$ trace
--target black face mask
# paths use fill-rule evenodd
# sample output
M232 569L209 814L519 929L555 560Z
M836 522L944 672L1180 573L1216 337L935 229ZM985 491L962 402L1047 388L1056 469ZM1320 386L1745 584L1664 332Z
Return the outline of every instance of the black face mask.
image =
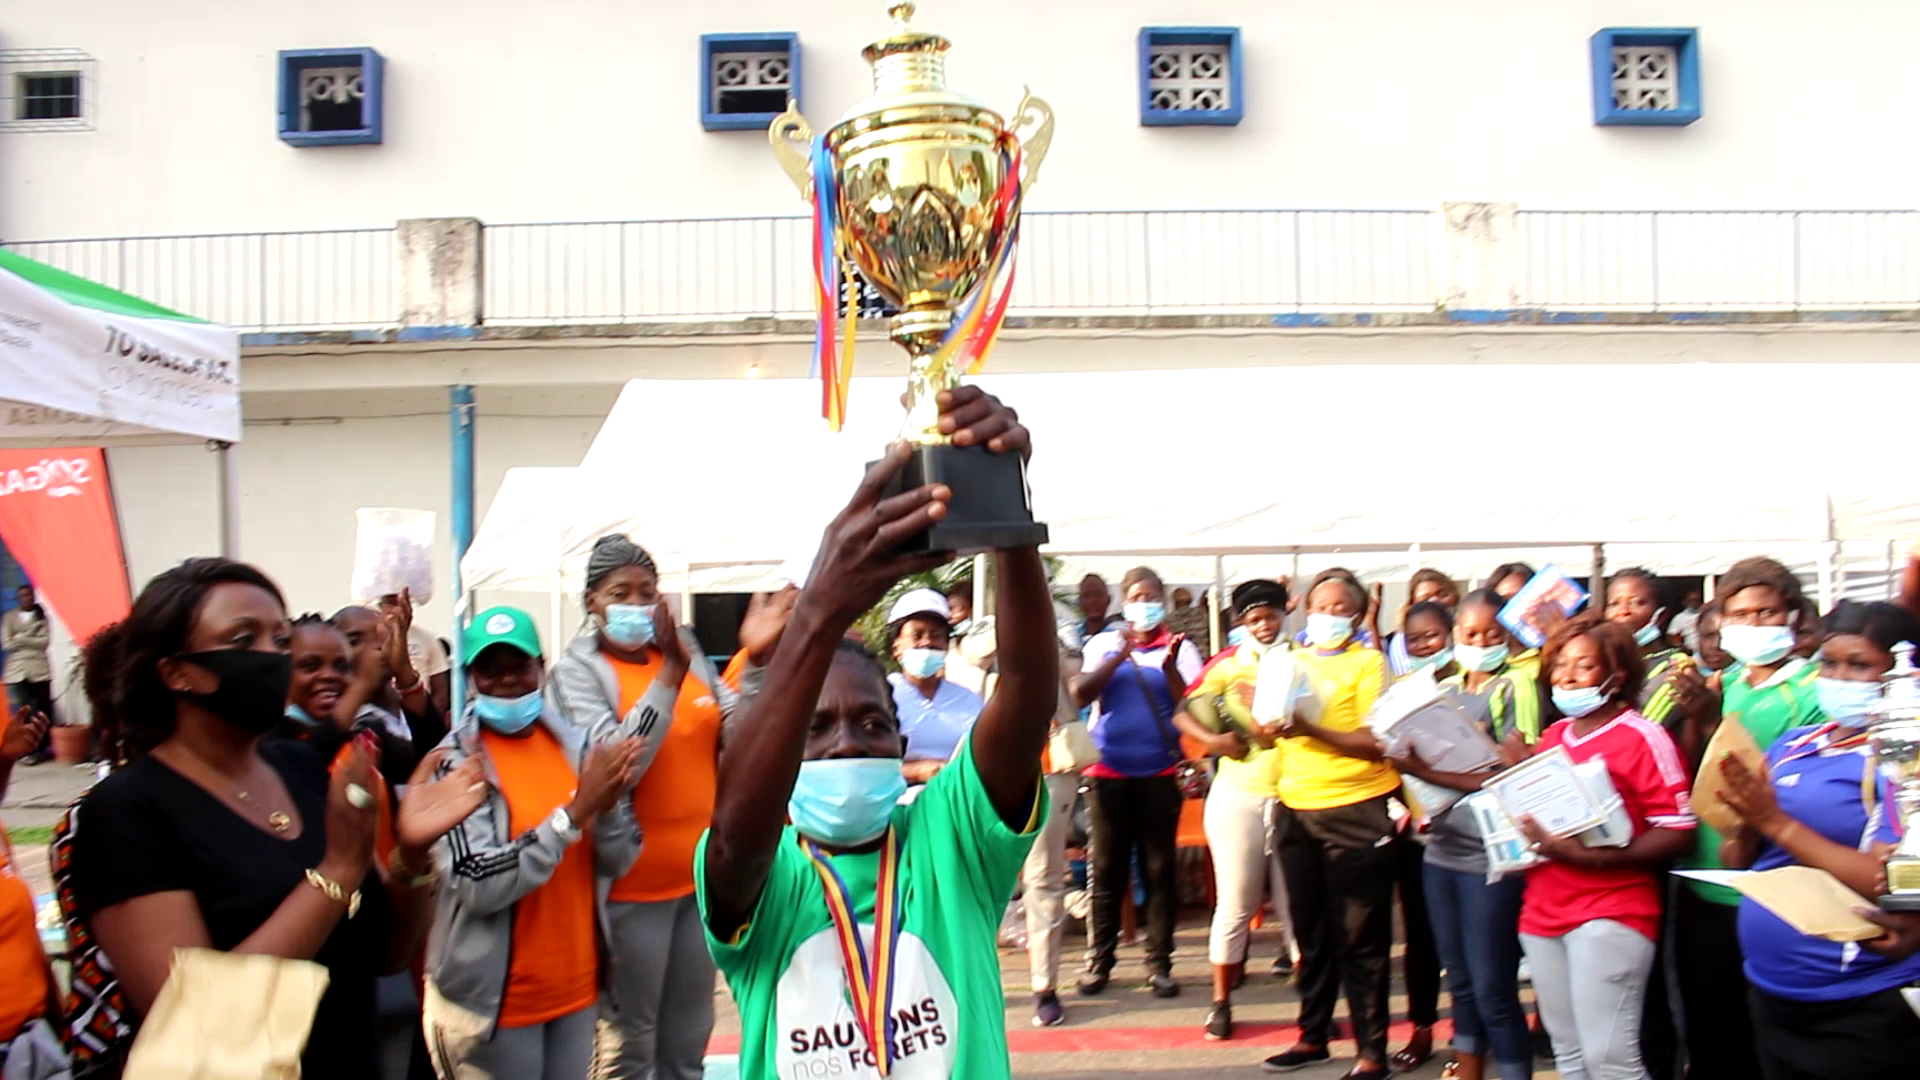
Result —
M177 658L201 668L216 676L219 685L210 693L181 692L179 696L199 705L229 724L249 733L264 734L280 723L284 716L292 675L291 654L247 649L223 649L183 655Z

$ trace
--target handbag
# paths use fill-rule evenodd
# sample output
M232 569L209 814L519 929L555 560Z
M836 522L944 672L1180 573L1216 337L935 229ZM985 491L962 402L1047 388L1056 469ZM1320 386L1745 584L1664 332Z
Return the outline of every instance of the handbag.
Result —
M1140 684L1141 692L1169 740L1169 749L1179 760L1174 773L1176 785L1185 799L1203 800L1209 795L1212 779L1212 768L1209 762L1186 759L1181 746L1179 733L1172 723L1172 712L1162 713L1140 666L1129 655L1128 663Z
M247 955L203 949L178 949L168 978L137 1034L127 1060L124 1080L292 1080L300 1076L300 1062L318 1005L329 981L327 969L316 963L261 955Z
M1049 762L1053 773L1078 772L1098 762L1099 755L1086 722L1076 719L1055 726L1049 736L1048 747Z

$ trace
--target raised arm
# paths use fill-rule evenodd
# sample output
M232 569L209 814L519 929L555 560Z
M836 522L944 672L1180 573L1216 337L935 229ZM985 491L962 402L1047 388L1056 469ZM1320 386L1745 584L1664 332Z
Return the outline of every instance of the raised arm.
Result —
M970 742L974 763L990 799L1004 822L1018 831L1030 819L1040 763L1058 701L1059 669L1050 590L1037 548L996 553L997 627L1000 663L997 683L974 728Z
M942 486L929 486L884 499L881 493L910 457L909 447L897 443L867 474L853 498L826 530L810 577L767 666L760 691L738 733L721 755L715 808L703 862L709 929L725 941L749 923L766 883L804 753L806 739L838 643L858 616L879 602L892 584L907 574L935 568L946 560L943 556L899 556L899 545L943 517L952 492Z

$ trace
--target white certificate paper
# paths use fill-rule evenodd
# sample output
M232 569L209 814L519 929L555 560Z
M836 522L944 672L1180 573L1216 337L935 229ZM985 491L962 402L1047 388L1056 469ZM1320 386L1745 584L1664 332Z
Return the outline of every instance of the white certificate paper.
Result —
M1548 833L1556 837L1571 836L1603 824L1607 816L1576 772L1572 760L1562 747L1557 746L1486 782L1485 787L1493 793L1508 816L1517 822L1523 817L1531 817Z

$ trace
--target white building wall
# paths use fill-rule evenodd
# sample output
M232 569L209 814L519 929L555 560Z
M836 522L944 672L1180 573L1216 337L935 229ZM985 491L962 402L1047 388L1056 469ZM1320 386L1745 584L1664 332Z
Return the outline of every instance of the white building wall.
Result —
M1445 199L1500 199L1535 208L1849 208L1912 205L1920 144L1902 134L1920 106L1920 84L1910 78L1920 7L1905 0L1866 0L1821 8L1779 0L1705 0L1681 6L1644 0L1449 0L1360 0L1345 4L1144 0L1043 4L1020 0L927 0L918 23L955 39L954 85L1010 110L1026 83L1058 109L1059 133L1032 208L1433 207ZM95 131L0 134L0 234L11 239L377 226L405 217L471 215L492 222L793 214L800 206L759 133L707 133L698 125L700 33L794 30L802 36L806 114L822 127L867 91L859 47L886 30L882 0L744 0L724 5L598 0L344 0L323 4L235 4L227 0L72 0L59 4L12 4L0 29L0 48L78 47L96 58ZM1587 37L1601 26L1698 25L1703 58L1705 118L1687 128L1599 128L1592 124ZM1137 122L1136 34L1142 25L1239 25L1245 38L1247 118L1238 128L1143 129ZM275 52L279 49L372 46L387 58L386 145L295 149L277 140Z

